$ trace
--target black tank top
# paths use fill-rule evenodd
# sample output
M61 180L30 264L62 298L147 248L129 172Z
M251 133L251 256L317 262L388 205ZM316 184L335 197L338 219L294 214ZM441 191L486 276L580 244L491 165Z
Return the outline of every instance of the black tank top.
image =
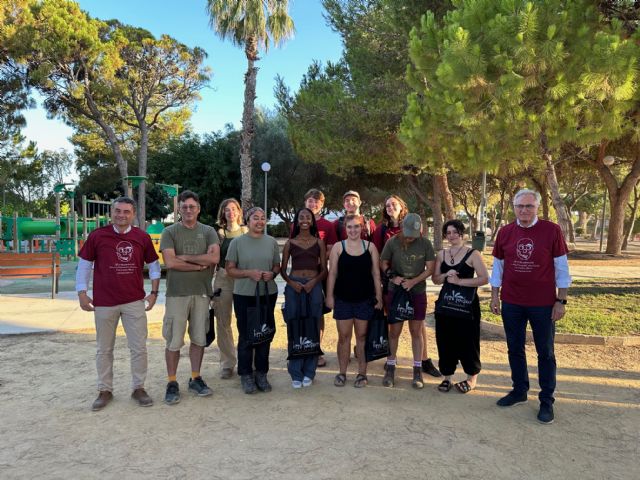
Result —
M473 248L468 251L460 262L454 265L447 264L444 260L444 254L440 269L442 275L450 270L457 270L459 278L468 279L474 277L475 269L466 263L467 259L470 257L474 250ZM478 296L476 292L472 306L475 318L480 319L480 308Z
M318 269L320 254L320 247L318 241L308 248L304 248L292 242L289 243L289 251L291 260L292 270L316 270Z
M344 301L353 302L362 302L371 299L375 296L375 288L372 273L372 258L369 250L370 242L366 245L362 239L363 254L356 256L349 255L346 250L345 242L343 239L341 242L343 249L338 260L338 275L336 281L334 293L336 297Z

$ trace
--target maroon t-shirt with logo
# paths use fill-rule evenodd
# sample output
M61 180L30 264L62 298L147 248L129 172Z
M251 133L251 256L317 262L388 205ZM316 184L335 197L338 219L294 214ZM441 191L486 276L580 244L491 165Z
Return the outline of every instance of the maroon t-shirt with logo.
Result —
M93 287L93 305L104 307L119 305L141 300L146 296L143 286L143 271L144 263L151 263L159 258L153 246L150 236L145 232L134 226L129 232L122 234L116 233L112 225L108 225L91 232L78 255L85 260L94 262Z
M499 230L492 254L497 259L504 260L504 267L502 280L501 299L508 303L526 306L549 306L554 304L556 297L554 258L568 254L568 249L559 225L545 220L538 220L536 224L529 228L521 227L515 222L505 226Z

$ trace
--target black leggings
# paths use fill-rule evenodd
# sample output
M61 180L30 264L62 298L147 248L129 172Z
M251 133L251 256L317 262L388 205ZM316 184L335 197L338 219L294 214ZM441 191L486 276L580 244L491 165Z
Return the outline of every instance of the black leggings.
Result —
M237 369L239 375L251 375L254 370L261 373L267 373L269 369L270 342L265 342L255 346L248 344L246 340L247 308L255 306L256 304L255 296L246 296L233 294L234 311L237 319L238 339L238 364ZM273 313L277 299L277 293L269 296L269 305Z
M439 357L439 369L444 376L454 375L458 361L462 364L464 372L468 375L476 375L481 371L480 352L480 325L479 316L467 320L436 314L436 340Z

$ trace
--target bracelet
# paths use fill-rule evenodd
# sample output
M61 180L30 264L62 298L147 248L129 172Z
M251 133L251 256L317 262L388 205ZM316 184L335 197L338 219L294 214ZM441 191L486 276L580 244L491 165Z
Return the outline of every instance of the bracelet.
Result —
M563 305L567 305L567 299L564 299L556 298L556 302L561 304Z
M149 295L150 294L154 294L152 295L158 296L159 292L160 291L150 291Z

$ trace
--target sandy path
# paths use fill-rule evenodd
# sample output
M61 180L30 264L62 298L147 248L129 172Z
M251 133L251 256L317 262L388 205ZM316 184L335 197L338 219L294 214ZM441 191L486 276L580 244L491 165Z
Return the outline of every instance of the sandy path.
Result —
M140 409L129 400L128 352L124 337L117 338L115 400L105 411L94 413L88 408L94 397L94 335L88 332L0 337L0 478L24 478L186 478L231 479L278 478L343 479L416 479L493 478L634 479L640 476L637 464L640 442L640 347L557 346L559 373L555 424L545 427L535 422L537 388L532 390L529 403L506 410L495 407L495 400L509 390L510 383L505 344L499 340L483 340L483 368L478 389L468 395L437 393L437 380L427 376L427 387L421 391L411 390L409 361L402 361L401 379L393 390L381 387L382 363L370 364L370 386L360 390L352 388L353 370L345 389L332 386L336 363L334 326L329 322L327 346L329 365L320 372L312 388L293 392L286 372L285 331L281 327L271 355L273 393L248 396L241 393L238 378L224 381L217 378L217 349L207 351L203 374L215 391L213 397L200 399L185 392L189 368L184 356L178 372L184 393L180 404L170 407L163 404L164 382L163 342L159 338L159 325L151 326L148 390L157 402L152 408ZM407 337L403 337L402 353L407 354ZM528 358L535 358L530 345Z

